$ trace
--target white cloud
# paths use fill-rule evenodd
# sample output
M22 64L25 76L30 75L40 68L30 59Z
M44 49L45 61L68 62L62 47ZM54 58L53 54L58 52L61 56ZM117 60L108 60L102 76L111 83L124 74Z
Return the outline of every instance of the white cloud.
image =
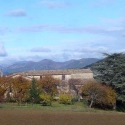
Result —
M44 25L33 25L35 26L24 27L18 28L17 31L20 32L24 32L22 33L29 32L38 32L49 31L63 33L67 34L68 33L72 33L87 34L97 34L102 35L113 36L113 35L115 36L120 34L122 35L124 31L125 33L125 27L123 26L108 26L108 25L104 27L105 26L97 25L91 25L79 27L70 27L64 26Z
M48 25L33 25L35 26L24 27L18 28L17 31L20 32L41 32L45 30L46 28L47 30Z
M5 33L10 29L6 26L0 26L0 34L3 34Z
M41 1L40 4L45 6L49 8L64 8L72 6L72 4L67 2L54 1L46 0L47 1L43 0L45 1Z
M89 6L93 7L97 7L108 6L112 5L116 3L116 0L95 0L89 4L91 5Z
M32 47L31 52L43 52L45 53L48 52L46 53L51 52L51 50L47 48L40 47L36 47L34 48L33 49Z
M5 49L3 44L0 44L0 57L4 57L7 56L7 53Z
M10 17L12 16L13 17L22 17L27 16L27 15L26 11L22 9L17 9L19 10L13 10L8 12L3 15L7 16L11 16Z
M125 26L124 21L125 23L125 17L121 17L123 18L112 18L114 19L106 18L101 18L100 21L108 25L110 25L110 27L113 26L120 27L121 26Z

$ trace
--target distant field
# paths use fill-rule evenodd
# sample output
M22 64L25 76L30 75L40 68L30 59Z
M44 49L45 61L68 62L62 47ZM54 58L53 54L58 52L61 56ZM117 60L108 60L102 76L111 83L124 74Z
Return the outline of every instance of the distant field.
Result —
M13 109L9 109L1 108L0 111L0 125L125 125L125 114L121 113L112 113L114 112L107 113L101 112L103 113L91 112L83 112L65 111L54 111L33 109Z

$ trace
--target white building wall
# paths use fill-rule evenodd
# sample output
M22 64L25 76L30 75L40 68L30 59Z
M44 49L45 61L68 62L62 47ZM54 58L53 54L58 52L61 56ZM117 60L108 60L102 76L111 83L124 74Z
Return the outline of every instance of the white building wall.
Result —
M89 79L93 78L93 73L80 73L82 74L78 73L80 74L71 74L71 78L78 79Z
M71 79L71 75L65 75L65 80L67 80Z
M81 73L77 74L65 75L65 80L68 80L73 78L74 79L89 79L93 78L93 73ZM51 75L52 77L57 79L62 80L62 75ZM34 76L34 77L34 78L39 79L40 79L40 76ZM33 76L30 76L32 79ZM43 77L44 77L44 76L43 75Z
M26 77L33 79L31 78L40 79L40 76L28 76Z
M62 80L62 75L52 75L52 77L57 79Z
M12 76L12 78L15 78L20 76L22 75L16 75Z
M34 76L35 79L40 79L40 76Z
M65 75L65 80L68 80L73 78L74 79L92 79L93 77L93 73L81 73L77 74ZM54 76L54 78L62 80L62 75L52 75L53 78Z
M62 75L52 75L52 77L57 79L62 80ZM71 75L65 75L65 80L67 80L71 79Z

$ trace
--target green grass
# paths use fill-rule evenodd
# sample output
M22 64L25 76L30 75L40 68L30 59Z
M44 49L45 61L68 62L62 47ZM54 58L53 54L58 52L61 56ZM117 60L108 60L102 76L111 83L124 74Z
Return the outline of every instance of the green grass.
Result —
M68 105L60 104L57 102L52 102L52 105L50 106L43 106L40 104L23 104L19 106L19 105L16 104L18 103L4 103L0 106L3 108L8 108L9 109L13 108L14 110L14 108L23 109L34 109L49 110L56 110L65 111L63 110L68 111L66 110L71 111L82 111L87 109L86 105L85 107L82 102L78 102L72 105Z
M19 105L16 103L4 103L1 105L1 109L17 109L22 110L20 109L24 110L22 109L29 110L37 110L48 111L52 110L50 111L63 111L78 112L117 112L115 111L107 111L98 109L90 108L86 105L83 104L83 102L76 102L75 104L71 105L59 104L58 102L54 101L51 106L43 106L40 104L25 104Z

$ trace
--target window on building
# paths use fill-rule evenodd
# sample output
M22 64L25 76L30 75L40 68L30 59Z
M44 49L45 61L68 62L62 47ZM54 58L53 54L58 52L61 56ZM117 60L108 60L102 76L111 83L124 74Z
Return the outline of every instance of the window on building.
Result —
M40 79L42 79L42 76L40 76Z
M65 80L65 75L62 75L62 80Z

